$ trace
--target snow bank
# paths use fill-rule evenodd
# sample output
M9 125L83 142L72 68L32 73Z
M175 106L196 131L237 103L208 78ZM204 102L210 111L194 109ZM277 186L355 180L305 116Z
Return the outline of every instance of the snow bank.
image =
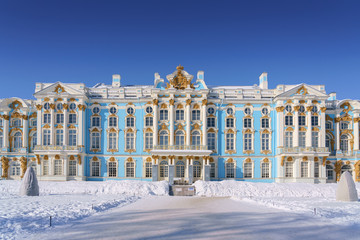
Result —
M337 184L318 184L296 183L253 183L230 180L216 182L209 182L199 181L195 182L196 194L200 196L208 196L231 197L235 200L240 200L254 202L270 207L300 213L314 215L328 219L337 224L360 224L360 202L336 202L336 194ZM358 194L360 189L360 184L356 183Z
M49 228L49 218L52 217L53 226L57 226L65 224L71 221L81 219L115 207L124 206L134 202L143 197L155 195L168 195L168 182L122 181L90 182L49 182L43 181L39 182L40 196L19 196L20 181L0 181L0 239L16 239L20 236L26 236Z

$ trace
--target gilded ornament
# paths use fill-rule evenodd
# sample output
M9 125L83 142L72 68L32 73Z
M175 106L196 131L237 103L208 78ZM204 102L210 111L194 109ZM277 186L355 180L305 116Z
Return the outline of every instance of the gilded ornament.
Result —
M170 99L169 102L171 106L174 106L175 102L175 100L174 99Z
M286 156L282 156L281 159L281 166L284 166L284 161L285 163Z
M322 107L320 108L321 112L325 113L327 108L326 107Z
M62 94L60 93L66 92L64 88L65 87L62 87L59 83L55 88L54 92L58 93L56 94Z
M191 105L192 100L191 99L187 99L186 102L187 107L189 105Z
M207 99L203 99L202 101L202 105L205 106L208 104L208 100Z
M313 108L313 106L307 106L306 109L307 112L311 112Z
M294 106L294 111L298 112L300 110L300 106Z
M301 87L297 90L296 94L304 95L304 96L308 94L309 94L307 88L304 86Z
M352 108L349 102L345 102L339 107L343 109L343 112L348 113L351 109L352 111Z
M50 108L54 110L55 108L55 104L51 103L50 106Z
M78 108L80 111L85 111L86 106L81 104L80 105L79 103Z
M157 99L153 99L153 105L158 105L159 100Z
M360 121L360 117L355 118L353 119L354 123L356 123Z
M326 161L327 157L325 157L327 156L323 157L322 165L325 166L326 165Z
M28 116L27 115L23 115L20 117L24 120L28 120Z
M22 157L20 158L21 166L22 173L20 177L23 178L24 175L26 171L27 167L27 159L24 157Z
M67 110L69 106L68 104L64 103L63 106L64 109Z
M168 89L171 87L180 90L178 89L183 90L189 87L194 89L193 83L192 85L191 83L191 79L188 80L183 74L182 71L184 68L183 66L179 65L177 68L177 73L175 77L171 80L169 80L170 84L168 82L166 89Z
M10 117L8 116L10 115L5 115L4 113L3 117L5 121L6 119L8 121Z
M334 164L335 168L336 176L336 181L339 181L340 179L341 172L341 168L343 164L341 160L339 160Z
M40 166L41 161L40 163L40 155L35 155L37 160L37 162Z
M276 111L279 112L283 112L285 108L284 106L279 106L281 107L276 107Z
M16 100L10 104L10 108L15 109L20 109L18 108L22 107L22 103L20 101Z
M3 156L1 159L2 165L3 175L2 173L2 178L6 178L4 179L8 178L8 176L9 162L8 158L7 158Z

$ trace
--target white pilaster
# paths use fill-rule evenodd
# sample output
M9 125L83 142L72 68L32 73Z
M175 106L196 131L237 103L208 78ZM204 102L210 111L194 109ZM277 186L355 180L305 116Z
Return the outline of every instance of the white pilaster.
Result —
M359 149L359 123L358 121L354 121L354 151L358 151ZM358 118L359 116L359 114L356 114L355 117Z
M64 157L63 162L63 172L64 176L68 176L68 158L66 157Z
M283 147L284 145L284 116L283 111L278 111L277 114L277 127L279 135L278 134L277 143L278 147Z
M190 146L190 128L191 124L190 115L190 107L191 103L188 99L187 101L186 106L186 146Z
M78 109L79 117L79 143L77 143L81 146L84 146L84 140L85 124L85 109L86 109L85 105L81 105L83 106Z
M340 122L336 120L335 121L335 135L336 151L339 151L340 149ZM336 118L340 117L337 114Z
M203 136L202 141L203 139L202 144L203 146L207 146L207 126L206 109L206 104L203 103L202 108L202 122ZM204 170L205 168L205 164L203 168Z
M319 145L321 145L318 147L324 148L326 143L325 144L326 138L326 120L325 111L321 110L320 119L320 126L321 126L319 139L320 143Z
M170 101L170 118L169 116L170 124L170 142L169 140L170 146L173 146L174 144L174 101L172 98Z
M299 115L298 110L295 110L294 115L294 124L295 126L293 140L293 146L295 147L299 147Z
M158 144L158 102L157 98L154 102L154 113L153 126L154 130L153 137L153 146L157 146Z
M9 118L8 114L9 114L8 112L4 112L4 115L6 115L6 117L4 117L4 129L3 140L3 144L4 148L8 148L9 146Z
M311 111L307 111L306 117L307 119L307 125L308 127L306 133L306 142L305 146L307 147L311 147L312 145L312 133L311 116Z
M51 106L50 115L51 113L51 125L50 132L51 130L50 135L50 145L55 145L55 139L54 141L55 133L55 121L56 119L54 110Z
M68 107L64 107L63 109L64 115L64 122L63 131L64 145L67 146L68 144L68 133L67 129L69 128L67 128L68 122Z
M24 112L24 116L25 115L22 120L23 122L23 138L22 147L25 148L27 147L28 143L28 119L27 112Z
M42 127L41 129L42 121L42 114L41 107L39 107L37 111L37 145L42 145Z

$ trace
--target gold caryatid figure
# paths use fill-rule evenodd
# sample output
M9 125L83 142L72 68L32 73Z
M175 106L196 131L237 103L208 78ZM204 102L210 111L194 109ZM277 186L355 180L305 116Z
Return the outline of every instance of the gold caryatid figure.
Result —
M191 84L191 79L187 79L182 72L182 71L184 68L184 67L180 65L176 68L177 70L177 72L174 78L169 80L170 84L167 83L167 85L166 89L170 88L171 86L175 88L176 89L184 90L185 89L189 86L191 87L189 88L194 88L193 84Z

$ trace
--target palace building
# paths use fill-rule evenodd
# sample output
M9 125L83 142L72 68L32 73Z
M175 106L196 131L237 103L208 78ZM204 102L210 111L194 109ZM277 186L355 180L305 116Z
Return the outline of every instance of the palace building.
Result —
M122 85L120 75L112 75L112 84L99 83L91 88L82 83L36 83L34 99L9 98L0 100L0 150L2 179L21 179L29 165L35 169L39 180L79 180L96 181L133 179L151 181L167 180L171 183L192 183L197 180L214 181L228 179L259 182L299 182L316 183L337 182L343 171L350 171L355 181L360 181L359 138L360 102L355 100L337 100L335 93L326 94L325 85L279 85L274 89L268 89L267 73L261 73L259 83L252 86L206 86L203 71L199 71L195 79L179 65L176 71L162 79L156 72L153 85Z

